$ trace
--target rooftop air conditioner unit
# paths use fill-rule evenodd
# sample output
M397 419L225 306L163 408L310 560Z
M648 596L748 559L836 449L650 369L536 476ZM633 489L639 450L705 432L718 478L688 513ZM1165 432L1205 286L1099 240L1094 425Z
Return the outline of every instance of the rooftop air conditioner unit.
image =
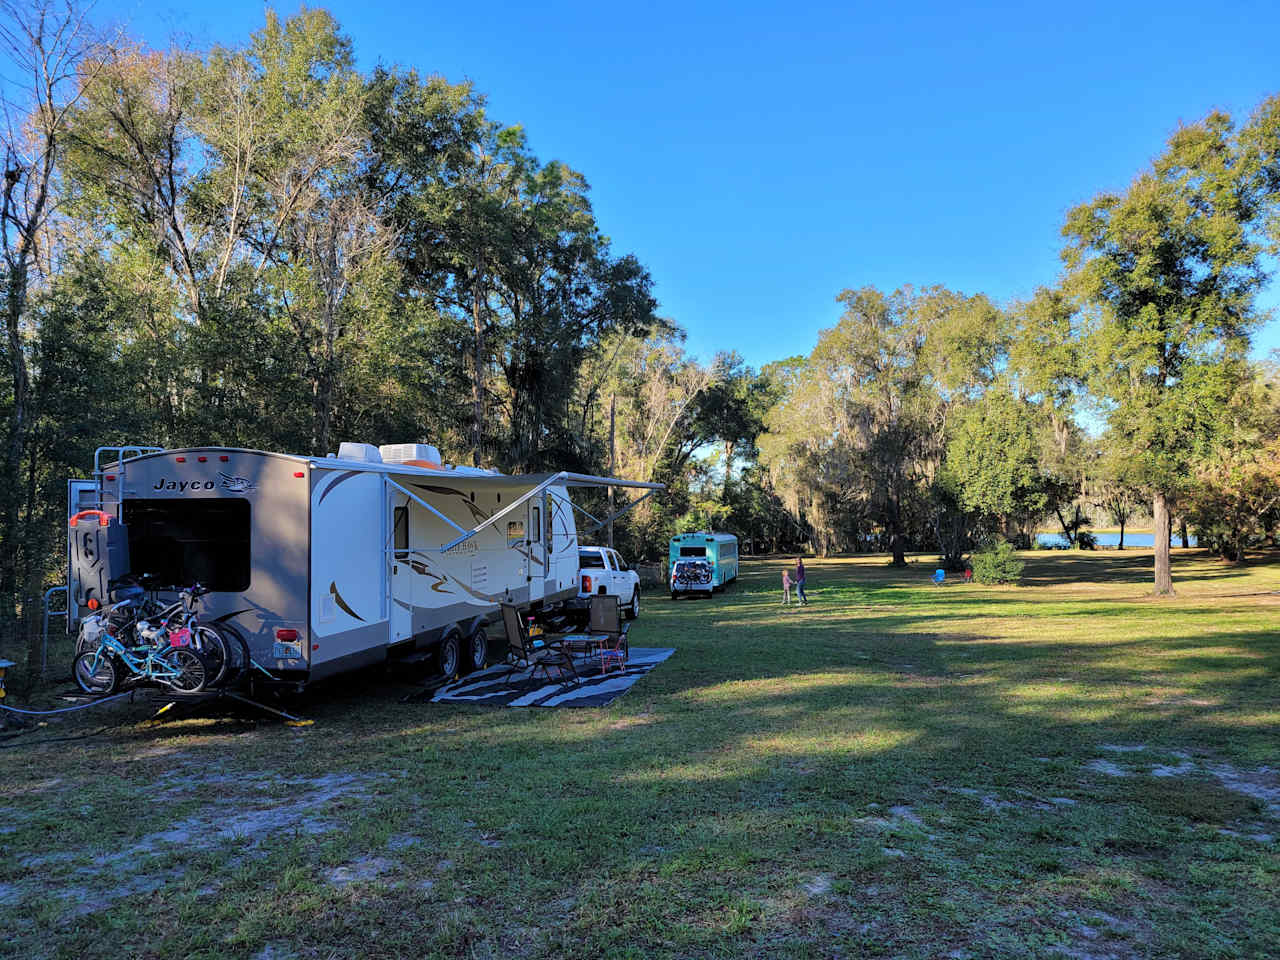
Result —
M400 464L439 469L443 466L439 450L434 445L415 443L382 445L379 449L383 462Z

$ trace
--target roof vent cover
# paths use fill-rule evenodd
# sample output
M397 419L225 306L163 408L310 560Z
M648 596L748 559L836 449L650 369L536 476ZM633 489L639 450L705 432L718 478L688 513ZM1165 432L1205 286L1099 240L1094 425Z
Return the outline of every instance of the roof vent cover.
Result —
M370 444L351 442L342 442L339 447L338 454L338 459L360 461L375 463L382 463L382 458L378 448Z

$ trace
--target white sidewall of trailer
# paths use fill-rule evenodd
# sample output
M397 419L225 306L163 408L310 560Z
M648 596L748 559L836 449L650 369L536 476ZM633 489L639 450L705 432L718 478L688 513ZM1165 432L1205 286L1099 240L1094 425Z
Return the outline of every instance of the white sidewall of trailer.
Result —
M318 646L310 657L313 665L369 649L369 626L388 623L387 559L385 548L389 530L382 476L375 473L340 475L322 473L312 492L310 601L312 639ZM358 630L362 633L346 644L339 635Z

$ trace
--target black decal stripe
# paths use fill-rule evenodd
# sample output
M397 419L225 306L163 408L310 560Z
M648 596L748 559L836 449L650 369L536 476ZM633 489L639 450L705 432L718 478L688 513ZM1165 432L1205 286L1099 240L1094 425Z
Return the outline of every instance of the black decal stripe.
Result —
M323 502L332 490L351 477L359 475L362 471L347 471L338 475L333 481L323 492L317 501L317 505Z
M462 491L450 488L414 483L409 485L425 492L460 498L461 502L472 514L473 520L480 521L486 521L491 517L469 499Z
M352 610L339 593L336 587L336 582L331 582L329 590L338 606L345 612L362 623L366 621Z

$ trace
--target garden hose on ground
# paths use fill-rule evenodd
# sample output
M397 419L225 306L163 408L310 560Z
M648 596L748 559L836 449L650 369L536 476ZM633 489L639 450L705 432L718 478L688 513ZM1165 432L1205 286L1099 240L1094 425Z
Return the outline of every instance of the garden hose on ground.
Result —
M48 710L31 710L0 705L0 710L28 716L46 716L85 709L114 701L123 697L132 695L134 691L130 690L106 698L94 700L81 704Z

